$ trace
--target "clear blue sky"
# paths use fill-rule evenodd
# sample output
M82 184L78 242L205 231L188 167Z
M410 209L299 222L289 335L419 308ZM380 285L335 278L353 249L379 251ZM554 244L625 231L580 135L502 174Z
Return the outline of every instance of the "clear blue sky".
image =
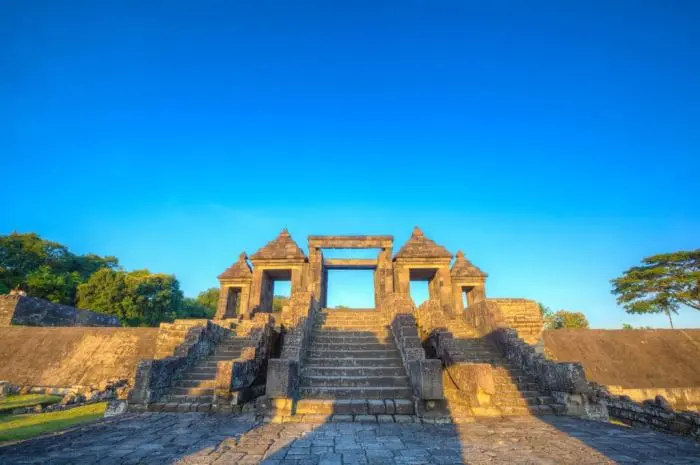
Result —
M608 281L649 254L700 247L700 3L693 1L510 1L195 2L53 1L8 0L0 3L0 145L4 198L0 231L35 231L79 251L118 255L124 267L176 273L187 295L217 284L215 277L243 251L253 252L286 226L304 248L307 234L394 234L399 247L415 225L455 253L460 248L489 274L488 295L535 298L552 307L584 311L595 327L618 327L623 323L666 326L663 316L631 317L616 306ZM679 326L700 326L700 312L685 309L677 319ZM348 281L335 292L354 298Z

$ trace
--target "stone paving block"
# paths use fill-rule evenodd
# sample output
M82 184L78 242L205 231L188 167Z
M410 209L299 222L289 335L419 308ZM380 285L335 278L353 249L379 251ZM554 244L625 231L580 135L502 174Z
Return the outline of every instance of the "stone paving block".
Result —
M393 415L377 415L377 421L380 423L394 423L394 419Z
M376 423L377 419L375 415L355 415L354 420L355 422L366 423Z

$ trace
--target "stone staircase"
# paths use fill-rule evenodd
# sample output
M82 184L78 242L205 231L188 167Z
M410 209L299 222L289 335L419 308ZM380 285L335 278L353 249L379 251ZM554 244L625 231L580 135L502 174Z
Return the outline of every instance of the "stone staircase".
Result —
M393 338L389 323L384 315L374 309L339 310L325 309L317 314L300 379L300 399L296 405L296 413L311 414L337 414L370 415L395 414L412 415L414 411L411 386L402 363L402 358Z
M492 367L496 394L491 398L492 405L504 415L550 414L562 412L564 408L562 404L557 404L554 398L540 391L538 386L531 377L526 374L518 367L510 363L496 346L487 339L477 337L476 332L467 322L461 319L457 319L449 321L449 328L454 337L454 345L457 350L455 362L480 363L487 364ZM446 395L452 404L461 405L460 399L450 396L446 391ZM473 413L479 413L478 409Z
M218 344L213 354L203 358L196 364L185 371L180 379L174 383L168 394L161 398L160 403L174 403L213 404L215 381L218 361L231 360L239 357L243 348L248 341L247 337L238 337L232 334Z

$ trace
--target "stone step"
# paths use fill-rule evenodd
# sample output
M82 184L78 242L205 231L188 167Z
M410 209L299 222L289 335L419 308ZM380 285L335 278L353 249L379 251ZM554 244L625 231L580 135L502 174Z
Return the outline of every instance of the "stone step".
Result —
M194 379L185 377L178 381L176 385L177 387L190 388L215 388L216 379Z
M201 371L189 370L184 373L182 379L195 380L201 380L199 381L215 379L216 375L216 369L206 369L210 371L205 372Z
M340 414L349 415L353 414L357 415L378 414L396 414L413 415L415 411L413 401L406 399L373 399L375 400L361 399L352 400L344 399L329 400L319 399L300 399L295 406L295 412L297 415L316 414Z
M311 342L309 350L314 351L347 351L370 350L374 351L391 350L396 350L395 344L391 343L344 343L340 342L330 343L319 343L315 340Z
M392 358L345 358L341 359L337 358L317 357L308 357L304 366L307 367L400 367L404 368L400 357Z
M173 387L171 390L170 395L200 396L210 396L214 394L214 388L197 388L177 387Z
M174 394L168 394L161 399L161 402L171 403L192 403L213 404L213 395L194 396L190 395Z
M352 338L361 337L365 338L369 337L377 339L384 338L392 338L393 336L390 329L380 329L368 331L344 330L334 330L324 329L322 330L314 330L311 337L315 339L320 337L339 338L337 337Z
M341 359L364 358L400 358L400 352L395 348L379 350L315 350L312 348L307 351L308 357L321 357Z
M393 367L385 366L387 367L310 367L307 365L302 368L301 372L302 376L388 376L405 376L405 370L403 366Z
M302 398L333 399L379 399L410 398L413 394L411 387L311 387L303 386L299 389Z
M338 334L340 335L326 336L312 335L312 343L329 344L335 343L350 344L384 343L389 343L394 344L393 336L386 336L378 337L374 335L358 336L346 336L342 334Z
M410 387L410 383L408 377L404 375L402 376L315 376L303 375L300 380L300 385L306 387L399 387Z
M216 356L225 356L231 358L239 358L242 351L242 349L237 349L231 350L225 349L223 350L216 350L213 355Z
M239 354L222 355L218 355L214 354L215 355L210 355L205 358L204 361L208 362L219 361L224 361L233 360L237 358L238 358Z

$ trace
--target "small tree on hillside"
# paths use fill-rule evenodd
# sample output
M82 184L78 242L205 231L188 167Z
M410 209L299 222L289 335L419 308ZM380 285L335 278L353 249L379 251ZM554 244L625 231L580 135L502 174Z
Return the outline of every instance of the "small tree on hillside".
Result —
M589 322L583 313L579 312L572 312L564 310L560 310L554 313L548 306L538 302L539 307L544 323L544 329L549 330L565 328L589 328Z
M700 311L700 248L693 251L683 251L656 255L644 258L641 266L635 266L625 271L622 276L611 281L613 288L611 292L617 296L617 303L625 308L626 312L634 314L665 313L673 329L672 314L677 314L680 307L683 305Z

